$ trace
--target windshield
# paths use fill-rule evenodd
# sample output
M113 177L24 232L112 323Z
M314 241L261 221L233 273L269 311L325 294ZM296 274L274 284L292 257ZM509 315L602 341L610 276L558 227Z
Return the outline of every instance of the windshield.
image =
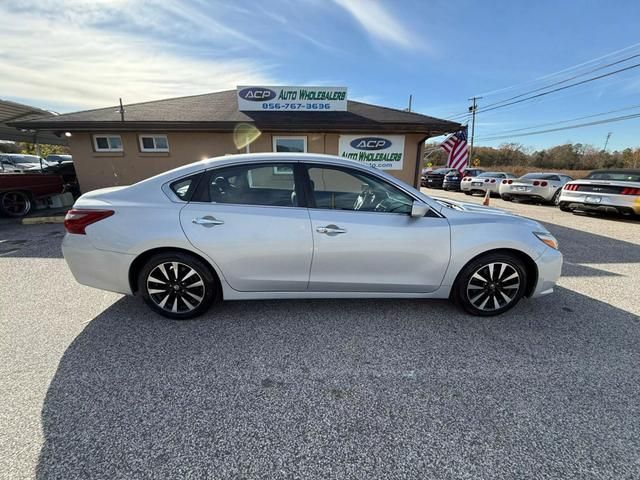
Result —
M636 182L640 182L640 171L620 172L622 171L606 171L602 172L593 172L585 178L592 180L600 180L621 181Z
M22 164L35 163L39 165L40 161L39 157L31 155L20 155L18 156L11 156L10 159L16 164Z
M451 171L451 169L447 168L442 168L435 170L431 173L438 174L445 174Z
M478 177L499 178L503 178L504 176L504 174L495 172L487 172L485 173L481 173Z

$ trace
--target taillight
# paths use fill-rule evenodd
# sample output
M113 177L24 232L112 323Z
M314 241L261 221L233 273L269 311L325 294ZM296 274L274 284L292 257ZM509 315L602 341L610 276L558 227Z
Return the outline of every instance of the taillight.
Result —
M487 183L489 182L489 179L485 179L484 182Z
M64 226L68 233L75 234L86 234L85 228L90 225L114 214L113 210L78 209L71 209L66 214L64 222Z
M533 186L539 186L540 184L540 182L536 180L536 181L533 182Z
M548 182L544 181L543 180L540 184L541 187L544 187L548 185Z
M490 181L491 183L495 183L497 181L495 179L491 179Z
M513 180L508 180L507 182L508 184L512 184L513 182Z
M625 187L621 192L621 194L626 195L640 195L640 188Z
M579 186L578 184L565 184L565 186L563 187L565 190L574 191L578 190Z
M500 183L505 184L507 183L507 180L501 180L503 181Z

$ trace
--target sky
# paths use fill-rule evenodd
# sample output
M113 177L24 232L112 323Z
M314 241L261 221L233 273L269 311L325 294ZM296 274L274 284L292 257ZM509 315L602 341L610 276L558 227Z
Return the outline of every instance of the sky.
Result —
M465 122L470 96L481 96L476 125L476 144L493 146L514 141L534 150L568 142L588 143L601 149L610 131L609 150L640 146L640 119L536 135L518 136L512 130L620 110L616 113L558 125L563 126L640 112L640 67L508 107L482 112L484 106L559 82L561 87L570 83L566 78L638 54L638 58L576 78L575 82L612 70L640 63L639 2L627 0L535 0L469 0L287 0L251 1L187 0L0 0L0 97L63 113L118 104L119 96L127 103L232 89L239 85L308 85L347 86L348 98L395 108L406 108L411 93L415 112Z

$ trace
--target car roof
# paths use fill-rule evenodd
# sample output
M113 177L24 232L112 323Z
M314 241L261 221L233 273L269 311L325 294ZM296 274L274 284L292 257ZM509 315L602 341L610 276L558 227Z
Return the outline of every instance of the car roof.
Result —
M240 165L245 163L273 161L278 162L317 162L329 165L350 167L363 169L382 176L389 177L389 174L380 169L376 169L360 162L333 155L309 153L271 152L264 153L234 154L208 158L179 167L152 177L146 180L176 179L203 170L226 166Z
M590 172L590 174L597 173L620 173L625 174L640 175L640 169L597 169L599 170L594 170Z

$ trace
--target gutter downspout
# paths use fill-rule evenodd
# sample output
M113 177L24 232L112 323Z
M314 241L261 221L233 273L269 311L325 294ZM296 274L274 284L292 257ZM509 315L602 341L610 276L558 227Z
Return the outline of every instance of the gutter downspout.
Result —
M420 190L420 179L422 159L422 150L425 143L427 139L431 138L432 134L428 134L420 140L418 141L417 146L416 164L414 176L414 187Z

